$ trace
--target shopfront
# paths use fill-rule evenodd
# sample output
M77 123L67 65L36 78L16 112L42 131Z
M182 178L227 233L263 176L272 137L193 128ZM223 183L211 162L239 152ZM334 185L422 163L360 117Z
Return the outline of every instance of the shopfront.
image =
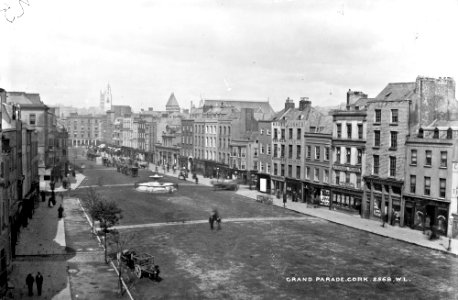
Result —
M447 236L447 230L449 210L449 203L416 197L405 197L404 225L413 229L420 230L430 230L434 227L437 233L444 236Z
M298 202L302 202L302 192L303 194L302 187L302 183L301 181L289 178L286 178L285 181L286 185L286 189L287 201Z
M363 191L356 189L351 186L333 186L332 191L330 197L330 203L331 209L340 210L354 214L361 214L362 201L363 195Z
M279 196L278 197L284 193L285 191L285 178L282 176L276 176L272 175L271 177L273 190L275 195Z

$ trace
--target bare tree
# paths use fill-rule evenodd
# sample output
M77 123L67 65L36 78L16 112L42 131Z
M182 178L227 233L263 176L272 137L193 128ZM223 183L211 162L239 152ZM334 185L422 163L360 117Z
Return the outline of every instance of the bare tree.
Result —
M105 262L108 263L107 252L107 233L109 233L111 227L117 224L122 217L121 213L122 211L117 205L115 201L107 200L102 198L95 202L92 208L91 212L93 219L100 222L100 226L104 235L105 257Z
M118 266L118 283L120 291L121 296L124 292L122 280L123 272L122 255L123 251L129 249L129 248L132 243L136 238L136 234L135 233L131 234L132 233L122 234L118 231L113 230L111 234L111 235L116 246L116 255Z

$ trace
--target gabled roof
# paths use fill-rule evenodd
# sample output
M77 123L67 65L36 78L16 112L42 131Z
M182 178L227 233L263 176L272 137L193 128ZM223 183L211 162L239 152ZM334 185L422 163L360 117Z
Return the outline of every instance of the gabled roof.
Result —
M179 107L178 101L177 100L174 95L174 93L172 93L169 98L168 103L167 101L166 107Z
M408 82L404 83L390 83L373 99L376 100L411 100L415 90L416 84L415 82Z
M44 105L42 106L46 105L41 101L40 96L38 93L34 93L16 92L7 92L7 102L9 103L13 103L23 105Z

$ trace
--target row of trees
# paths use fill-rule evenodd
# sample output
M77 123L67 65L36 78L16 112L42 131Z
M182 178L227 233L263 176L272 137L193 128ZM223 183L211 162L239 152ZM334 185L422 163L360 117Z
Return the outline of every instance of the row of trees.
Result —
M118 206L115 201L106 199L92 188L87 190L87 194L82 198L84 207L87 211L89 216L92 220L92 231L96 234L103 237L104 249L104 255L105 263L110 263L107 244L108 237L110 235L112 243L116 245L116 253L122 253L123 250L126 249L134 238L132 235L122 235L117 231L112 229L113 226L117 225L122 218L122 211ZM122 267L119 261L118 282L121 294L123 293L122 276ZM98 222L100 228L96 229L96 222Z

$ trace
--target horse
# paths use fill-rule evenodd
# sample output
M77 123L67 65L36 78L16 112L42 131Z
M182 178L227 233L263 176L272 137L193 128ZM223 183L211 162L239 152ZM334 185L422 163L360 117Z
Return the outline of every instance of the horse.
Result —
M216 210L215 211L214 210L209 218L210 227L213 231L214 225L215 221L216 222L218 226L217 227L218 230L222 229L221 228L221 218Z

